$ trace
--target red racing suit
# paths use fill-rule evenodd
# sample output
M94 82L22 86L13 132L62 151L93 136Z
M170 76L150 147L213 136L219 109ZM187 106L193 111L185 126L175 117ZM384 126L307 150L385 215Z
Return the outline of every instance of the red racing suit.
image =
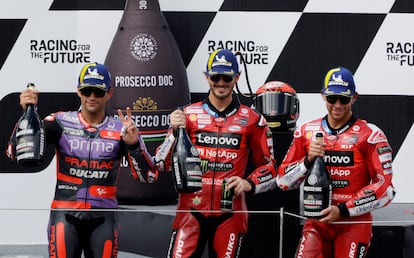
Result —
M314 139L317 132L324 133L325 151L324 159L333 184L332 205L338 205L341 215L337 223L322 223L314 219L307 219L302 232L302 238L297 250L296 257L365 257L370 243L372 227L371 223L372 219L371 211L386 206L394 197L395 192L391 181L392 177L392 150L383 131L376 126L354 116L340 129L331 129L326 117L307 122L297 129L294 134L294 139L291 146L278 170L277 183L281 189L286 190L297 188L305 178L309 169L312 165L307 159L307 153L310 143Z
M44 119L45 132L47 145L54 143L57 161L57 180L48 229L50 257L80 257L83 249L86 257L116 257L117 253L118 225L116 211L107 211L106 209L117 209L118 205L116 194L116 184L121 158L125 155L131 168L134 178L144 182L152 183L157 179L158 173L151 157L147 152L141 137L136 145L130 146L123 142L121 136L122 122L107 115L101 124L94 126L89 125L83 118L81 112L62 112L51 114ZM16 142L15 129L9 143L8 153L9 158L14 159ZM96 209L105 209L104 212ZM92 211L85 211L92 208Z
M217 111L207 100L184 107L184 112L186 116L186 128L189 136L198 150L202 163L202 190L192 193L180 193L177 209L177 213L173 225L173 232L167 257L201 257L207 241L210 257L237 257L241 243L247 230L248 212L221 212L220 205L223 179L233 176L245 177L245 170L250 152L256 169L245 178L252 186L252 193L259 193L275 187L274 178L276 174L276 162L274 158L271 132L267 126L264 117L252 109L233 100L230 106L223 112ZM155 159L158 163L168 160L171 155L172 145L174 141L173 130L170 129L164 142L158 149ZM245 194L234 197L233 211L246 211ZM171 171L169 164L164 170Z

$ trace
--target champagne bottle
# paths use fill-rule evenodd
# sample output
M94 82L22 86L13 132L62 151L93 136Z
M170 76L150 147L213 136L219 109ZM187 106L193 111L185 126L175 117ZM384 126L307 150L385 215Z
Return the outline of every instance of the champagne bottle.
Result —
M178 127L178 134L172 155L173 175L174 180L176 188L178 192L195 192L201 190L202 183L202 179L201 162L197 149L192 143L186 131L185 127Z
M332 185L331 181L329 177L329 173L327 169L324 161L322 157L316 157L313 165L304 183L304 188L303 186L304 194L304 215L309 218L321 218L320 212L324 209L331 205L332 195ZM319 132L316 135L316 141L323 141L323 134Z
M27 167L38 166L42 164L45 145L45 141L44 128L43 123L37 111L37 105L29 104L23 114L18 121L16 129L16 158L19 165ZM34 91L34 83L30 83L26 86Z

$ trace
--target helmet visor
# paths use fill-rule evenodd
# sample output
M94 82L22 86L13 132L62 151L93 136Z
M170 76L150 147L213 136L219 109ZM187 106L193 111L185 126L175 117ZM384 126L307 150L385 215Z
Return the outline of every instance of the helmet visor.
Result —
M280 116L292 114L297 114L297 97L289 93L273 92L266 92L259 95L255 99L255 109L259 112L266 117Z

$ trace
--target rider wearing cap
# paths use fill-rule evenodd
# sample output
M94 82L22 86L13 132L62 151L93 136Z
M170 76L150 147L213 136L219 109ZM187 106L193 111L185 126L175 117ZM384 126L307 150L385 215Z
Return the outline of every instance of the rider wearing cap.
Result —
M247 210L244 195L260 193L274 187L271 180L275 175L275 168L276 162L273 156L273 149L270 131L263 116L247 106L240 104L233 96L233 90L240 74L236 57L230 50L219 49L213 52L208 60L205 74L209 89L208 97L204 100L187 106L182 110L175 110L171 115L171 128L164 142L159 149L155 159L158 163L169 159L165 154L171 154L171 140L173 128L185 126L189 136L196 147L200 156L203 171L202 180L202 190L192 193L179 193L178 209L173 225L173 232L167 257L201 257L206 243L211 257L237 257L247 229ZM223 179L228 179L226 188L234 190L233 211L224 211L220 209ZM245 176L245 171L249 153L251 153L255 169L249 174Z
M318 219L310 218L306 220L299 245L297 249L296 257L365 257L372 237L372 211L388 205L394 197L394 188L391 181L393 172L392 167L392 150L383 131L375 125L356 117L352 112L352 107L358 98L352 73L344 67L337 67L328 71L325 77L322 90L322 98L325 103L328 112L326 116L304 123L295 131L293 142L284 160L278 169L277 183L282 190L296 189L302 183L317 156L324 158L333 185L332 204L321 212L322 218ZM314 140L315 135L320 132L324 135L323 143Z
M43 120L44 124L47 145L54 145L56 154L56 185L54 198L51 205L52 209L48 226L49 256L56 258L68 257L73 258L80 258L83 251L84 257L117 257L118 249L118 221L116 211L118 205L116 193L116 184L121 158L125 155L131 168L132 174L136 180L151 183L157 179L158 173L140 135L132 120L130 108L126 109L126 116L118 109L119 120L105 114L105 103L110 99L112 92L110 75L105 65L97 63L85 64L79 75L77 93L82 106L76 111L52 113ZM20 105L24 109L30 104L37 104L37 91L26 89L20 95ZM14 159L17 145L15 131L10 140L8 151L9 158Z

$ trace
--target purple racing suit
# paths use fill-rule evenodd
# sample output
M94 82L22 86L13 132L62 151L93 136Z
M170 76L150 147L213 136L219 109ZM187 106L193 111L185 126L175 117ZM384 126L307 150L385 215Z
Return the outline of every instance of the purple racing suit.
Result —
M54 144L57 161L56 169L57 180L48 229L50 257L80 257L83 249L85 257L117 257L118 224L115 210L118 206L116 194L116 185L121 159L126 156L134 178L143 182L151 183L157 180L158 172L155 167L152 158L147 151L141 137L136 145L126 145L121 136L122 122L110 116L106 116L102 123L92 126L85 121L80 112L74 111L70 112L60 112L49 115L44 120L46 136L46 145ZM15 155L16 138L14 130L10 140L7 154L9 158L14 159Z

